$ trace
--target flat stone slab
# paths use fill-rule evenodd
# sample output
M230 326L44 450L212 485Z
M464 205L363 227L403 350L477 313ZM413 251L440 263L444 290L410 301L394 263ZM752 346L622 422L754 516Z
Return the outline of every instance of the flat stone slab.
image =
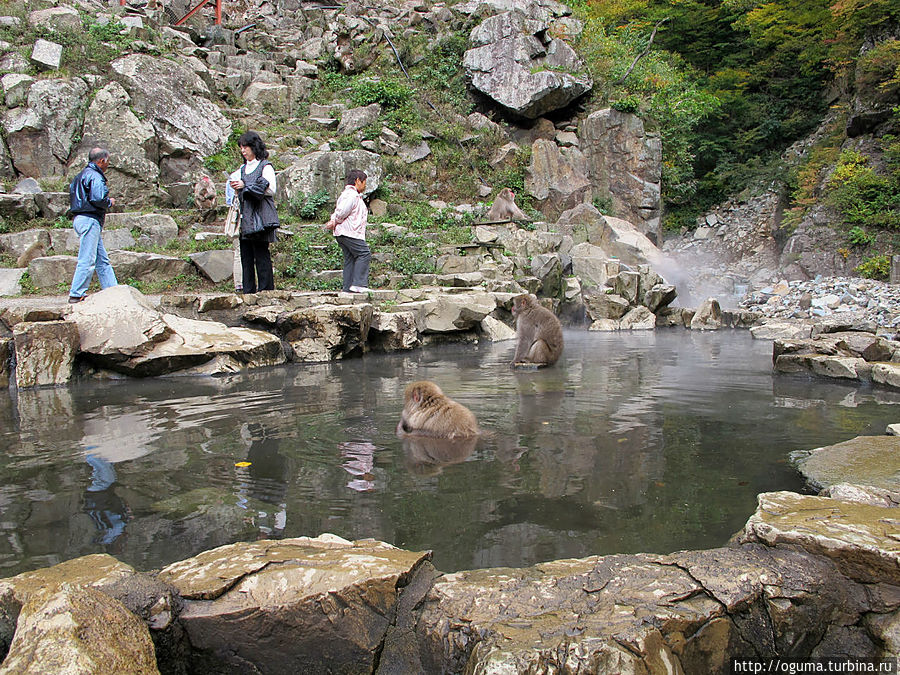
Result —
M893 491L900 491L900 437L886 435L884 436L860 436L844 442L807 451L796 452L792 455L798 469L811 484L820 489L841 483L848 483L875 487Z
M413 553L373 540L350 542L329 534L313 539L307 537L224 546L164 568L158 578L175 586L187 600L179 618L190 639L191 645L219 663L215 672L374 672L375 654L395 616L400 587L413 570L429 557L429 553Z
M885 582L895 584L900 583L900 512L895 508L888 508L782 491L760 494L758 510L748 521L739 539L742 543L757 542L770 546L782 544L801 548L812 554L830 558L844 575L864 583Z

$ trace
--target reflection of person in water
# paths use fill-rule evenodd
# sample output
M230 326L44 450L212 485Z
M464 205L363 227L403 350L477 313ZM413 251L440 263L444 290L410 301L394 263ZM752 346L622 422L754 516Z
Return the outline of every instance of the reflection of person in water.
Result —
M239 487L239 494L243 497L242 504L246 509L246 502L248 498L271 504L276 507L270 515L269 510L258 510L254 520L261 534L267 537L278 538L283 536L286 525L286 505L287 485L291 472L288 461L280 452L280 439L269 435L266 427L258 423L250 423L242 426L241 435L245 442L249 444L247 460L251 464L238 474L243 480Z
M83 511L89 515L99 533L93 542L104 545L113 544L125 531L127 522L131 519L131 512L125 501L114 492L113 487L116 480L116 474L112 463L98 455L87 454L85 459L92 468L91 484L86 490L83 497Z
M358 492L367 492L375 490L374 473L374 453L376 449L374 445L367 441L348 441L339 443L339 448L344 461L342 466L353 478L348 482L347 487Z

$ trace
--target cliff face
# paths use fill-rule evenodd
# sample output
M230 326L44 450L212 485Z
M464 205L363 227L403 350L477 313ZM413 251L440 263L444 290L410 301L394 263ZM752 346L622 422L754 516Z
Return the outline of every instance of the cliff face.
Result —
M132 1L123 7L83 1L77 8L59 3L39 9L10 2L0 20L0 70L2 77L0 172L9 188L24 177L37 178L46 194L56 194L84 163L90 147L103 144L111 150L110 186L129 210L184 209L192 205L193 185L206 173L220 186L240 161L233 143L238 132L255 128L264 136L279 174L280 201L298 206L334 200L348 168L364 168L388 218L400 215L408 203L451 205L479 217L499 190L512 186L532 219L554 223L563 212L585 203L599 206L661 243L666 217L661 203L662 141L637 115L597 107L589 95L594 84L575 48L583 27L568 7L551 0L425 3L352 2L333 8L299 0L229 4L222 26L215 26L213 8L205 8L181 27L172 26L189 6ZM889 232L864 232L865 246L848 244L846 219L826 197L840 152L852 150L864 156L874 171L886 171L886 136L897 125L892 109L900 89L879 56L897 37L886 34L867 41L842 95L818 131L786 152L785 162L800 178L788 187L777 181L739 194L705 214L696 230L668 238L666 248L716 294L777 280L848 274L874 254L892 250ZM26 220L59 218L59 208L20 207L22 196L0 195L0 231L18 231Z
M827 117L813 134L790 147L781 158L790 178L786 181L775 176L767 183L738 194L706 213L698 222L698 229L671 236L664 247L688 269L694 269L694 287L707 293L728 295L781 280L807 280L822 276L859 276L868 261L897 253L894 232L898 216L896 197L885 196L885 212L865 216L865 211L878 211L873 201L880 186L896 191L896 169L890 162L900 121L893 109L900 98L900 83L873 54L897 49L897 37L889 33L869 39L863 46L854 69L842 84ZM835 195L842 189L859 191L856 195L843 195L844 204ZM861 186L860 175L869 182Z

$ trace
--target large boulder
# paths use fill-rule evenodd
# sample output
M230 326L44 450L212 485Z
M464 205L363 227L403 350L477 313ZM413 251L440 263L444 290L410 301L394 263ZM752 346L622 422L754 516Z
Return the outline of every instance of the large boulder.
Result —
M291 88L281 83L257 82L252 82L242 94L242 98L253 112L264 112L277 117L290 117L292 106L292 95Z
M121 285L98 292L72 307L69 319L77 324L81 340L81 349L96 366L135 376L154 376L206 365L206 372L233 372L237 370L280 364L286 360L278 337L260 331L243 328L229 328L220 323L180 318L171 314L162 314L137 289Z
M486 293L467 293L458 295L443 295L425 301L422 308L423 312L421 329L422 333L443 333L470 330L479 325L483 319L498 307L493 295Z
M495 101L515 116L534 119L554 110L564 107L591 89L593 83L584 64L571 47L551 35L547 18L533 18L520 11L509 11L486 19L470 33L470 49L464 54L463 63L473 88Z
M109 251L109 258L118 278L123 280L132 279L171 279L178 276L191 274L193 266L182 258L151 253L117 250Z
M174 60L159 58L144 54L129 54L112 62L111 68L131 97L131 106L153 127L158 145L160 181L173 182L181 179L184 174L201 166L202 158L219 150L226 144L232 129L231 124L217 105L210 100L210 90L201 77L189 67Z
M706 298L697 309L690 323L690 330L717 330L721 328L723 324L723 315L717 299L713 298Z
M900 436L861 436L839 443L806 451L798 451L792 455L799 470L811 485L818 488L825 488L844 482L894 491L900 490Z
M342 113L339 125L337 131L338 135L343 135L352 133L369 125L377 121L382 111L381 106L377 103L373 103L367 106L363 106L347 110Z
M352 169L361 169L367 174L366 195L372 192L381 184L383 172L381 158L378 154L359 149L357 150L328 152L320 151L308 154L281 172L278 182L279 199L289 200L298 195L311 195L324 190L332 201L336 199L344 187L347 173Z
M587 292L605 292L606 284L609 278L619 273L621 267L618 261L612 260L601 247L584 242L574 246L570 252L572 263L573 274L581 280Z
M592 196L590 183L587 177L587 164L584 156L577 148L560 148L556 143L543 139L537 139L532 146L532 154L525 181L525 188L534 198L540 202L543 213L549 219L554 219L563 212L581 203L590 202Z
M190 639L191 646L201 656L205 666L195 672L296 672L300 663L302 672L375 672L381 647L399 610L400 595L429 554L408 552L374 540L350 542L328 534L314 539L305 537L285 540L232 544L165 567L159 575L162 580L175 586L187 600L179 618Z
M420 345L420 340L415 313L406 311L392 312L381 312L375 311L373 315L368 335L368 344L372 350L388 352L412 349Z
M27 270L23 268L0 268L0 296L10 296L19 295L22 290L20 281Z
M81 132L88 89L88 85L79 78L37 80L29 89L27 106L7 111L3 117L3 126L13 165L20 174L33 177L63 174L77 137Z
M8 387L10 380L11 360L14 344L12 339L8 338L0 338L0 387Z
M31 282L37 289L53 289L71 283L77 263L77 257L68 255L54 255L36 258L29 263L28 272Z
M615 216L635 224L639 232L656 237L656 241L661 242L660 219L662 151L660 136L645 132L642 120L635 115L605 108L591 114L580 123L579 130L580 147L586 159L594 196L610 200Z
M900 522L896 517L896 509L840 501L830 498L796 494L789 492L772 492L759 495L759 504L756 512L748 521L738 539L742 542L759 542L769 546L784 545L805 550L810 553L830 559L845 576L864 583L900 584Z
M179 229L175 220L169 214L130 212L107 213L104 229L126 228L130 230L136 230L140 232L138 239L143 245L161 246L178 237Z
M38 674L51 672L84 673L128 673L136 675L159 675L154 647L146 624L116 600L97 590L72 584L63 584L59 589L34 594L23 606L19 615L14 638L0 672L7 674Z
M183 318L170 314L162 314L162 320L173 333L168 339L155 345L150 352L116 365L115 369L130 375L141 376L154 376L168 373L217 375L282 364L286 360L284 350L278 337L262 331L239 327L230 327L218 322Z
M8 253L17 258L21 255L34 244L42 244L47 251L51 248L51 231L44 229L30 229L22 231L6 234L0 234L0 252ZM11 195L0 195L1 196L13 196Z
M32 26L49 28L55 32L66 31L77 31L83 29L81 18L77 10L71 7L65 6L59 6L30 12L28 16L28 21Z
M661 555L615 555L553 561L522 569L484 569L458 572L437 578L422 602L417 628L420 635L420 672L513 673L539 672L608 673L728 673L733 656L743 654L787 654L806 657L821 640L830 622L844 626L860 621L867 608L864 586L842 577L829 561L802 553L748 546ZM862 634L861 645L867 654L874 652L873 640Z
M65 583L106 591L136 575L135 569L105 554L95 554L74 559L49 567L22 573L16 576L0 580L0 653L4 653L11 642L16 626L16 620L22 607L35 596L44 593L57 591ZM51 411L62 414L60 410Z
M65 384L72 379L74 360L79 348L79 335L76 325L68 321L47 321L45 322L23 322L16 324L13 330L16 359L16 383L18 388L24 388Z
M94 357L101 363L108 365L138 357L152 350L153 345L165 341L174 332L163 320L157 308L135 288L127 285L118 285L88 296L86 300L72 306L70 318L77 325L80 338L81 351Z
M235 253L233 249L225 250L212 250L195 253L189 256L191 260L201 273L204 276L214 283L220 283L232 277L234 271Z
M361 354L365 349L374 311L372 305L367 303L350 305L321 305L300 309L277 316L277 327L294 351L294 360L307 362L326 361L344 358L348 356Z
M0 194L0 219L14 222L17 221L21 222L36 217L38 210L33 194Z
M110 167L106 172L110 191L120 206L135 206L144 205L156 197L159 185L158 144L156 131L150 122L137 116L131 106L132 100L122 85L116 82L111 82L97 92L85 115L83 135L79 153L79 168L84 164L91 148L98 146L107 148L110 152Z

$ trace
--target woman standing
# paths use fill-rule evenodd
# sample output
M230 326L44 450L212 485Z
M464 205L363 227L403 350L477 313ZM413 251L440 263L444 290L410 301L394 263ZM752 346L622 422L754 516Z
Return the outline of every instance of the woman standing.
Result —
M279 224L274 198L277 186L274 168L267 160L268 152L259 134L253 131L247 131L237 141L245 163L230 176L229 184L236 192L241 208L241 222L239 240L244 293L252 293L265 290L274 290L274 279L269 244L276 241L275 231Z

